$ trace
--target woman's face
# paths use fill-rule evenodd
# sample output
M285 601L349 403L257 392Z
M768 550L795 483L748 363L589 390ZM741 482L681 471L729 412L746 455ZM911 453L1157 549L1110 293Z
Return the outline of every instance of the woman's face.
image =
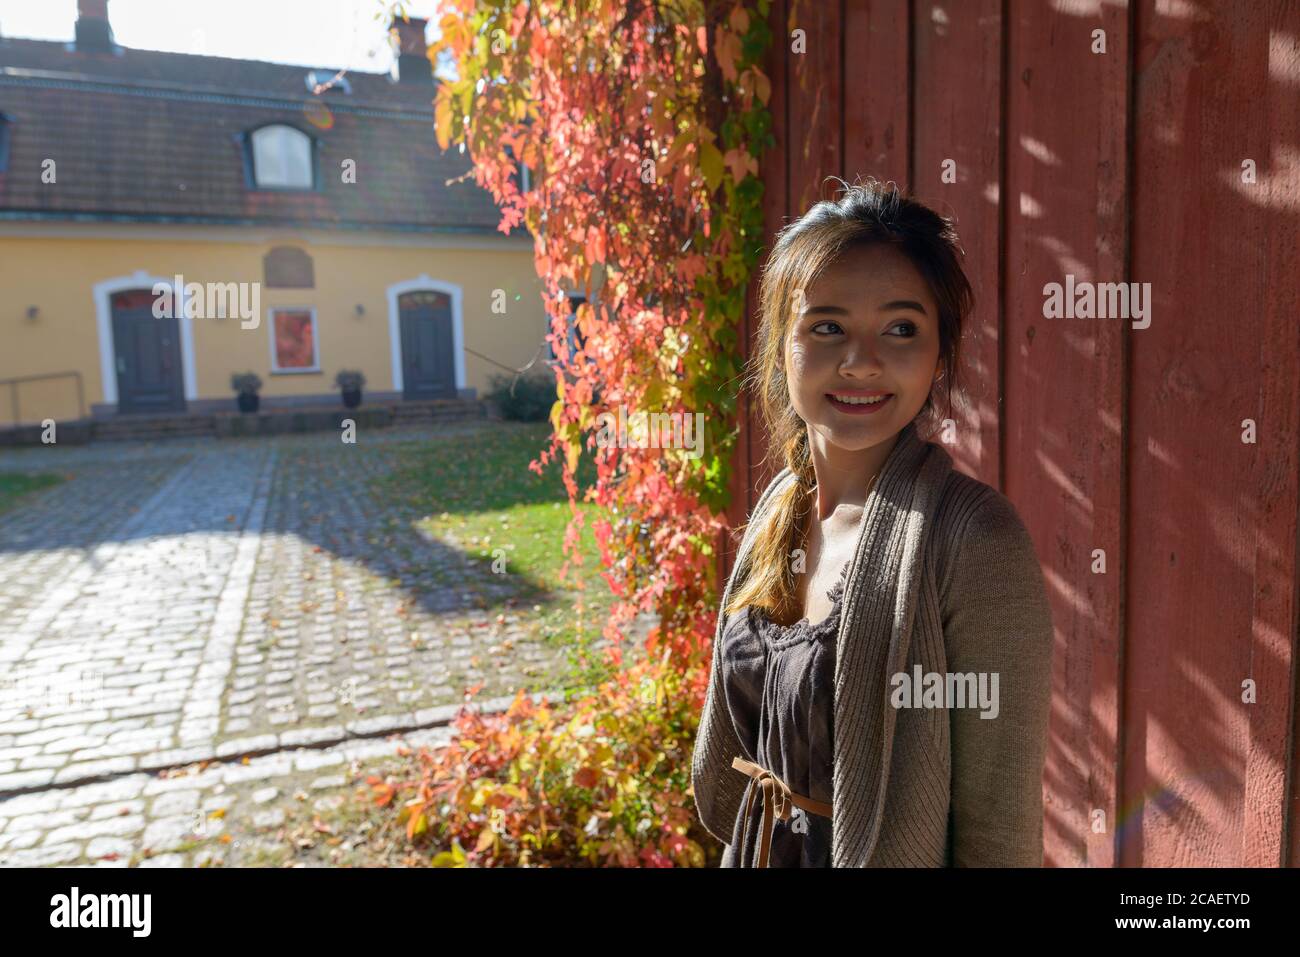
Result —
M921 273L903 253L890 246L877 244L850 248L838 261L827 267L802 297L796 290L793 318L784 344L787 384L792 404L809 429L810 443L827 443L845 451L862 451L894 437L919 413L939 372L939 330L937 305Z

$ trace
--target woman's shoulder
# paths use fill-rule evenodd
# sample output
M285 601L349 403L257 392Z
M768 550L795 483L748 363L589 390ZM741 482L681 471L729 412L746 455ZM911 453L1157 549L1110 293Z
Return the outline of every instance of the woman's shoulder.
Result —
M1023 520L1012 501L998 489L965 473L952 469L945 478L935 515L933 532L930 541L935 553L941 581L946 579L956 563L982 562L989 555L1000 556L999 565L1006 571L1013 571L1018 561L1025 571L1037 566L1033 543Z
M1014 648L1019 656L1032 646L1049 655L1053 636L1052 613L1043 567L1031 536L1014 503L995 487L955 470L946 480L937 518L933 557L938 596L947 639L956 646L964 646L967 652L978 646Z
M977 515L997 522L1020 521L1019 515L1010 499L995 487L954 467L945 475L939 498L939 504L936 515L936 524L942 523L960 532L960 526Z

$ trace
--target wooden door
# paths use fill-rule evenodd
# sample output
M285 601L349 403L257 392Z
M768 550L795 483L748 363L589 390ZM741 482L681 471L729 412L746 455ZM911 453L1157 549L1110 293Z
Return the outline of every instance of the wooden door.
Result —
M153 313L154 295L148 288L115 293L111 299L111 311L119 412L128 413L184 411L185 405L178 319L174 317L156 319Z
M454 398L456 394L454 345L451 298L447 293L419 291L403 294L399 300L399 309L403 371L403 394L406 399Z

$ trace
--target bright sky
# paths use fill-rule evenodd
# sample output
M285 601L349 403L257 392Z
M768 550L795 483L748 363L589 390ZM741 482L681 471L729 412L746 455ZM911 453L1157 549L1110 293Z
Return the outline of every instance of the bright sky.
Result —
M391 0L109 0L108 11L116 42L132 48L261 60L299 65L383 73L391 68L393 57L387 36L388 10L395 5ZM0 0L0 36L70 41L74 36L77 0ZM429 37L436 37L436 0L408 0L403 4L407 15L429 17Z

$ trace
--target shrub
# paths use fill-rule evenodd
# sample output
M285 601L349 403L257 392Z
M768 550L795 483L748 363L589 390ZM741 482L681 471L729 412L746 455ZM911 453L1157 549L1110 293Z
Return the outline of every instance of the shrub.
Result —
M554 376L548 373L531 373L519 376L493 375L487 398L497 406L503 418L515 421L546 421L557 398Z
M455 734L449 746L417 752L419 781L400 783L368 777L375 804L395 809L410 841L433 851L432 866L706 866L722 851L699 823L690 791L690 758L705 682L700 668L683 676L666 656L637 661L586 696L564 705L536 704L521 690L506 713L486 715L463 706L454 721Z
M364 375L361 371L349 370L342 370L337 373L335 383L335 387L345 391L357 391L363 388L365 384L365 379Z
M260 389L262 385L262 381L258 375L252 372L240 374L233 374L231 380L231 388L238 393L245 394L256 394Z

